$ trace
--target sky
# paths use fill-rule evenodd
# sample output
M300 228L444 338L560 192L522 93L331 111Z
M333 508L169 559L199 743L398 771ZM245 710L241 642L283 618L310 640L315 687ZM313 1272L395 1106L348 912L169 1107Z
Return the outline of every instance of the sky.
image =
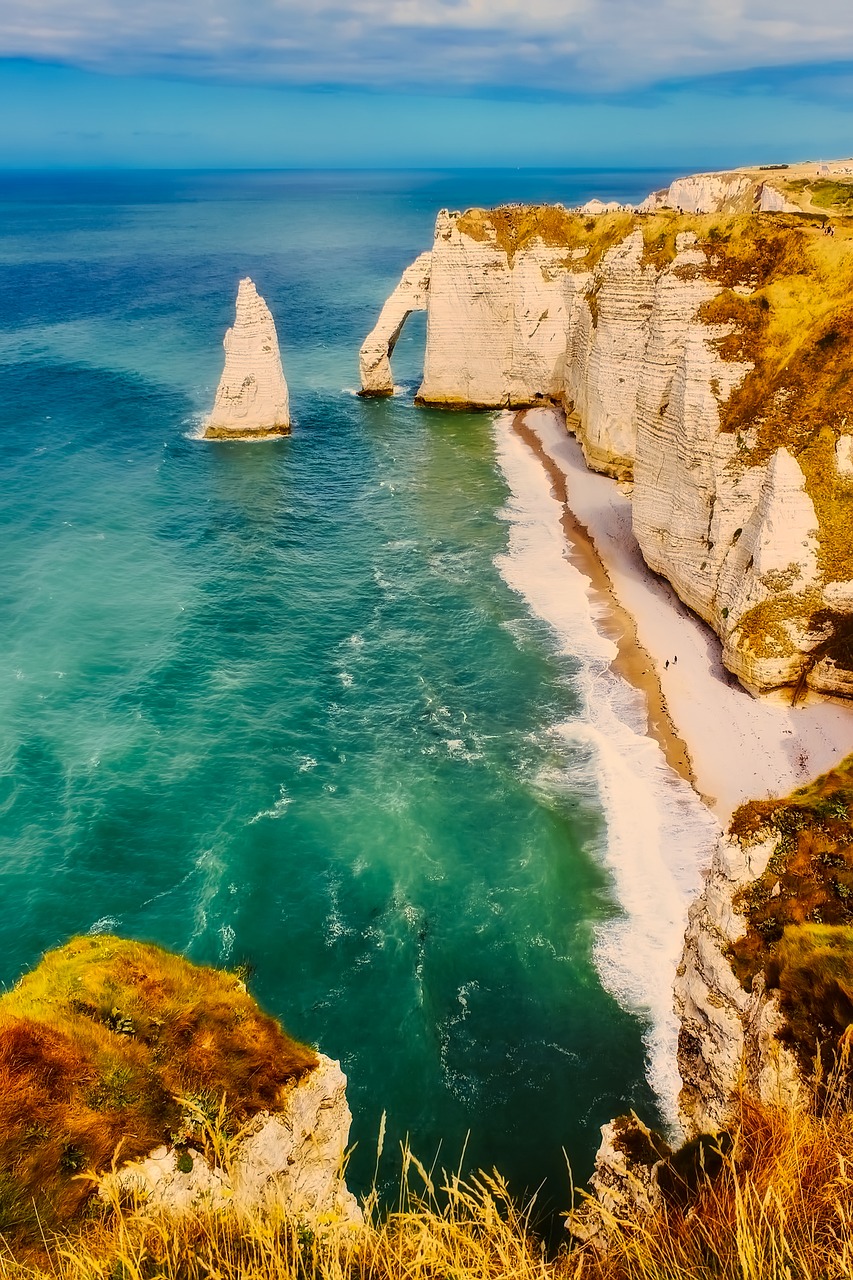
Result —
M525 166L712 167L853 154L853 4L846 0L595 0L4 0L0 10L0 167L346 167Z

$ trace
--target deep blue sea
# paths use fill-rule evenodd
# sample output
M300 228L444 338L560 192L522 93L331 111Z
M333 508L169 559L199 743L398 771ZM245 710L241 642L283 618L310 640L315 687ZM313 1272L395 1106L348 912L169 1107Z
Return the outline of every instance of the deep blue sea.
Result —
M413 317L394 355L403 394L383 403L356 399L358 348L402 268L429 244L436 210L515 200L638 199L673 174L481 171L444 173L177 173L0 175L2 566L0 580L0 981L9 985L48 948L81 931L104 930L150 939L212 964L251 963L253 993L293 1033L343 1061L354 1118L351 1184L364 1191L372 1175L381 1114L388 1112L382 1176L394 1183L396 1140L408 1136L422 1161L457 1166L467 1137L466 1166L498 1167L518 1193L541 1186L542 1205L568 1207L567 1156L579 1183L590 1173L600 1123L630 1106L654 1118L657 1104L644 1072L649 1017L604 987L595 942L625 915L605 856L609 827L586 747L554 727L581 723L588 707L584 663L530 607L502 567L511 551L510 486L497 456L494 416L426 411L411 404L423 357L424 317ZM291 438L261 444L203 443L192 437L212 401L239 276L251 274L276 318L296 423Z

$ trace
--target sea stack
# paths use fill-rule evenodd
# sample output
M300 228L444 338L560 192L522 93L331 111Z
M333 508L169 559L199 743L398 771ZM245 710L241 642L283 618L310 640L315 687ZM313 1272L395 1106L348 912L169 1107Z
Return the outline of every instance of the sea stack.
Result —
M277 334L271 312L249 277L239 282L234 326L226 331L224 341L225 365L218 387L212 412L205 424L204 438L261 438L290 434L289 394L282 367Z

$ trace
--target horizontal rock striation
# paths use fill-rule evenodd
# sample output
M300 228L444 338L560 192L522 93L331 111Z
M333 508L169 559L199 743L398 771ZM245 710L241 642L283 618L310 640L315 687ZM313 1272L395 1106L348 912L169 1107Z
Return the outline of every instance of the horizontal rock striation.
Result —
M234 326L227 330L223 343L226 355L224 369L218 387L212 412L205 423L204 434L206 438L239 438L283 435L290 432L289 394L282 367L278 339L273 318L265 301L258 293L252 279L244 278L239 283Z
M685 178L645 202L646 213L574 211L549 206L439 213L426 281L425 254L406 273L361 354L364 392L391 388L389 355L408 308L426 302L427 340L420 404L489 408L553 403L562 406L592 468L633 484L633 527L644 558L721 637L723 663L748 688L759 693L785 686L844 696L853 695L853 544L844 532L853 516L853 393L846 413L852 331L846 307L853 281L853 239L833 239L778 208L778 200L760 174L743 173Z

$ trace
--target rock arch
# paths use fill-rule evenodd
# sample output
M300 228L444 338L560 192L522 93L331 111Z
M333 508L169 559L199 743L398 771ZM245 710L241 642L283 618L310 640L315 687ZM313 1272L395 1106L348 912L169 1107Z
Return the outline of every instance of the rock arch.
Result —
M427 309L430 283L431 253L425 251L403 273L398 284L384 305L376 325L360 348L360 362L361 396L389 396L393 394L394 387L390 358L410 312Z

